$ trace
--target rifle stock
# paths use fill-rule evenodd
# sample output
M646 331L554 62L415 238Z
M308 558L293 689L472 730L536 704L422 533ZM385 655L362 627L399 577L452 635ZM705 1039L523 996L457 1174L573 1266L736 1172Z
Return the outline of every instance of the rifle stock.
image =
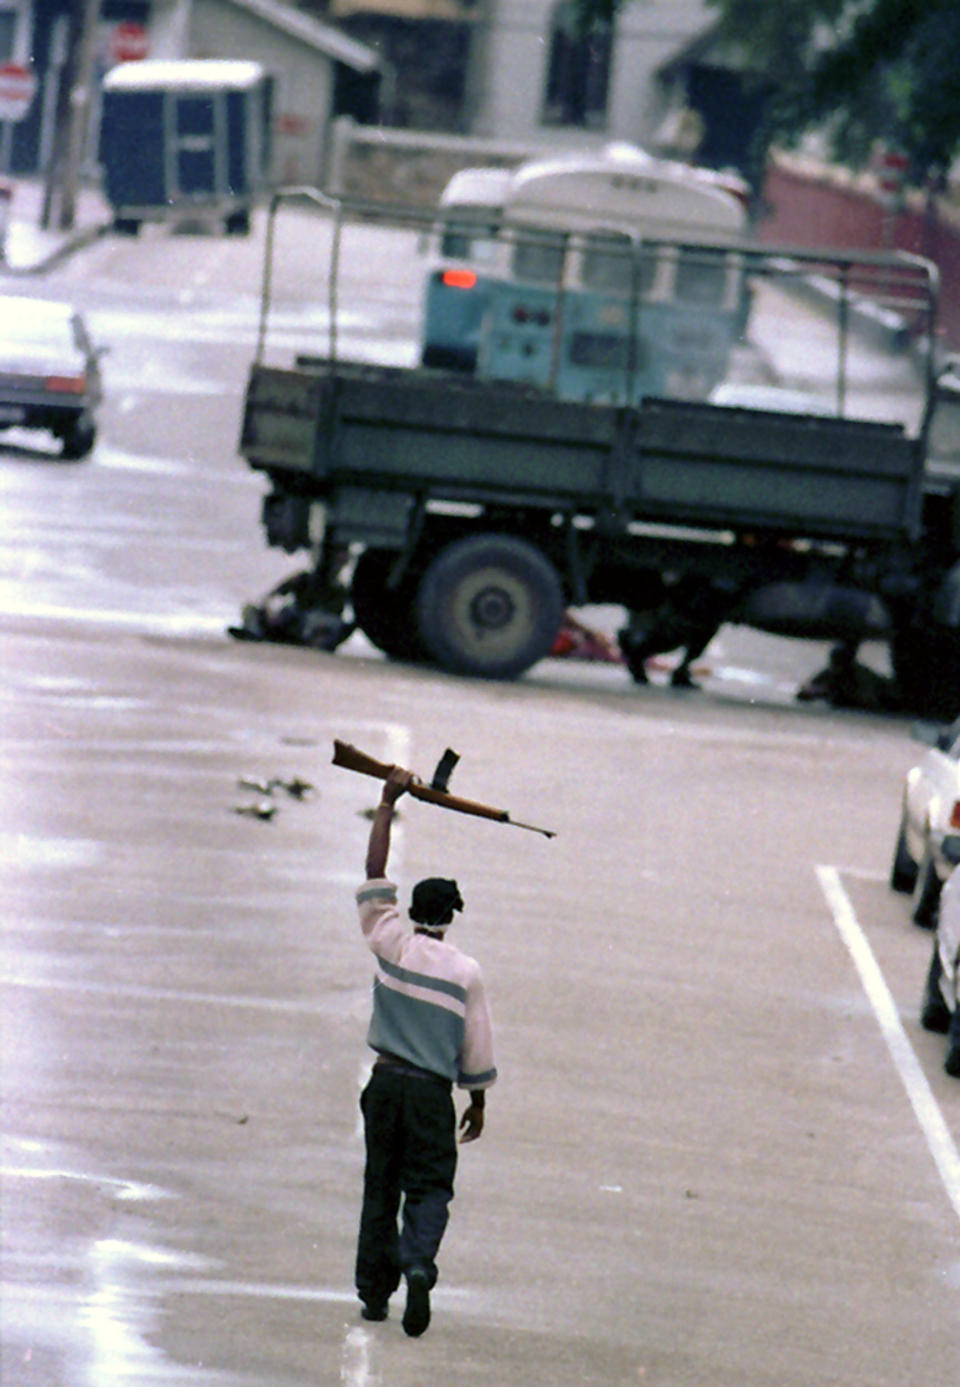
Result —
M507 811L452 795L445 791L436 790L417 780L410 787L407 793L416 799L462 813L484 818L537 832L547 837L555 837L555 832L512 820ZM386 781L393 766L377 760L349 743L334 739L333 764L349 770Z

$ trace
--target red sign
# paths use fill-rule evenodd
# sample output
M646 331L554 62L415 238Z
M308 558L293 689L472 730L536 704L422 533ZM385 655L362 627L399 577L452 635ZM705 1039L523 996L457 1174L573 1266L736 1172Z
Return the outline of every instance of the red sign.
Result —
M17 122L25 117L35 96L37 88L37 78L32 68L11 62L0 64L0 120Z
M116 23L112 32L110 49L112 60L116 63L143 60L147 56L149 49L148 32L142 24L130 21Z
M887 146L880 146L874 153L874 164L881 189L887 194L896 194L903 188L909 169L910 162L908 156L901 150Z

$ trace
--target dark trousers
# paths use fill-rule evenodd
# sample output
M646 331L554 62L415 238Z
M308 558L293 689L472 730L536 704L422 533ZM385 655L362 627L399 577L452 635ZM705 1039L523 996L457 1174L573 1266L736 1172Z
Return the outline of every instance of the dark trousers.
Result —
M448 1207L452 1196L457 1157L455 1113L450 1083L438 1077L422 1076L397 1067L376 1065L361 1098L367 1149L355 1277L359 1298L368 1304L384 1304L398 1285L400 1276L414 1267L426 1269L431 1287L437 1278L436 1257L448 1220ZM401 1226L397 1229L403 1199Z

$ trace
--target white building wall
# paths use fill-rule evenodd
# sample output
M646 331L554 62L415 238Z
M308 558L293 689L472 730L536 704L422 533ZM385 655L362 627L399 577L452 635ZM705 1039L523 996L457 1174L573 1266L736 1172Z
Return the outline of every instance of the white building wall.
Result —
M220 4L217 0L194 0L189 37L190 56L197 58L241 58L258 60L275 79L273 134L272 181L279 183L322 183L333 99L334 64L320 53L233 6Z
M666 111L655 77L656 69L692 38L716 23L717 13L701 0L633 0L622 10L616 24L606 128L598 130L544 124L542 118L552 16L557 0L487 0L484 32L477 43L477 66L471 75L472 131L482 136L555 145L588 144L623 138L644 145L651 144Z

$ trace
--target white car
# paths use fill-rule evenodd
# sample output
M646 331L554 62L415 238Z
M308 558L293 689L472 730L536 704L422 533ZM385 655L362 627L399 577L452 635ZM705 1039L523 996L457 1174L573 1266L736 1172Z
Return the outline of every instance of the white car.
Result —
M0 432L12 428L47 430L62 442L62 457L72 461L86 456L94 445L96 434L96 411L103 397L99 358L103 349L98 350L92 342L81 314L69 303L22 296L0 295Z
M960 866L955 866L942 892L936 936L922 1001L921 1022L926 1029L948 1035L947 1052L944 1067L948 1074L960 1078ZM954 837L946 843L947 854L956 862L960 862L960 837Z
M900 825L891 866L890 885L895 891L912 892L912 918L917 924L932 928L935 923L941 889L955 865L944 852L944 842L951 835L960 834L960 717L949 726L941 728L933 724L919 724L915 731L917 737L928 744L928 749L905 777Z

